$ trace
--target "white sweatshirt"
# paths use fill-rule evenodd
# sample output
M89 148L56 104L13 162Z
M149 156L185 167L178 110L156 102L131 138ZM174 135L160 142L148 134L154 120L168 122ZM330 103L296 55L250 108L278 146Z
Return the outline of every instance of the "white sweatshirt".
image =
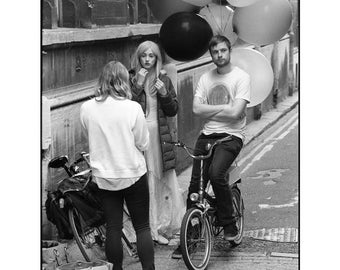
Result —
M144 114L140 105L136 102L127 99L121 100L115 99L110 96L103 102L99 102L94 99L89 100L83 104L80 109L80 116L81 122L88 136L90 159L93 176L98 178L115 179L121 182L129 178L138 178L146 173L146 163L142 151L146 150L149 142L149 135Z

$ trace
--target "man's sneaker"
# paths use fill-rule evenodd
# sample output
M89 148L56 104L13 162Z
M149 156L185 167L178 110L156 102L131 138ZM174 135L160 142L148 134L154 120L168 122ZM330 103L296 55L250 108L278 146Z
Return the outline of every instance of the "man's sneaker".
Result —
M174 252L172 254L171 258L174 259L181 259L182 257L182 253L180 245L174 250Z
M224 239L227 241L234 241L237 237L238 231L237 227L235 223L230 223L232 224L229 224L223 227L224 231Z

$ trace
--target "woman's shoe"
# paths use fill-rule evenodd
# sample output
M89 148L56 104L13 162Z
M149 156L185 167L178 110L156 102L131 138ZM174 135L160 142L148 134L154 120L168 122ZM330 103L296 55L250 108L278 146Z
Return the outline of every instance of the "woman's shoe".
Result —
M167 245L169 244L169 240L164 237L160 235L158 235L158 237L156 241L158 244L163 245Z

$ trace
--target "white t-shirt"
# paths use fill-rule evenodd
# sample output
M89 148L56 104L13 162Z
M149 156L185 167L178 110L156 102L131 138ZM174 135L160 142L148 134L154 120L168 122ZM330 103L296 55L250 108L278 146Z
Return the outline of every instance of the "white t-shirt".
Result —
M136 102L127 99L121 100L115 99L109 96L105 101L99 102L94 99L89 100L83 104L80 109L80 120L88 136L90 160L93 175L99 187L104 189L117 190L125 188L135 183L140 177L146 173L146 163L142 151L146 150L149 142L149 135L144 114L140 105Z
M196 90L195 97L199 97L202 98L204 103L214 105L231 103L236 99L243 99L250 103L250 76L244 71L236 66L233 66L232 70L226 74L219 74L216 68L202 75L198 83ZM238 137L244 140L244 132L246 124L246 118L234 120L232 119L222 122L218 121L207 120L202 130L203 134L208 135L214 133L227 133Z

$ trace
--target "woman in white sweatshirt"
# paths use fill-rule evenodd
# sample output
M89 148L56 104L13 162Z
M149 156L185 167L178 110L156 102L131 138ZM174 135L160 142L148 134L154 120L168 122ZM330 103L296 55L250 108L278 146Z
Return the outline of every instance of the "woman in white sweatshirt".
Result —
M143 153L147 148L149 141L149 134L144 114L140 105L136 102L130 100L132 95L129 84L129 75L127 70L120 62L111 61L104 67L99 79L99 88L96 93L96 97L82 104L80 111L80 117L82 125L88 137L89 145L90 161L92 169L93 179L97 184L100 190L99 195L102 200L107 226L106 255L108 260L114 264L114 270L122 270L123 252L121 238L122 234L123 204L125 199L136 233L137 241L137 251L144 270L154 269L154 252L149 223L149 195L145 161Z

